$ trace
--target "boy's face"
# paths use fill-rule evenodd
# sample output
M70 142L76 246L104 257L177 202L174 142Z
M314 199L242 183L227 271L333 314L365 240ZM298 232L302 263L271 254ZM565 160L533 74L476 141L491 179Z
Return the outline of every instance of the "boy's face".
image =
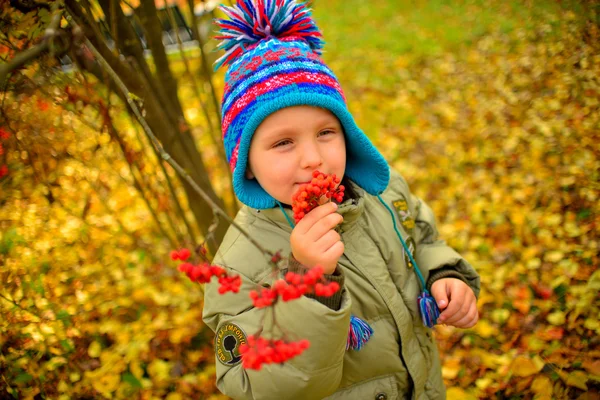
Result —
M250 145L248 167L246 173L247 179L256 179L263 189L274 198L284 204L291 204L292 196L298 189L301 184L310 182L314 170L329 174L334 174L342 180L345 171L346 163L346 149L343 129L337 117L328 110L310 106L295 106L282 109L268 116L259 126L255 132Z

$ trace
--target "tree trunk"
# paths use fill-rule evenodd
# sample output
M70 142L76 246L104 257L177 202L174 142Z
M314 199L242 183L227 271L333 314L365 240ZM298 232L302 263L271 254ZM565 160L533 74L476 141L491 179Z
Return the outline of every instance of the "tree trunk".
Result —
M172 78L161 41L160 45L164 59L159 70L157 65L158 76L147 75L150 71L143 66L147 65L139 46L127 43L126 49L119 49L121 53L129 55L128 63L113 53L108 46L104 37L93 26L94 22L89 20L77 0L66 0L66 4L79 25L83 28L84 34L98 50L120 77L130 91L143 100L143 106L146 112L145 117L151 129L161 142L166 150L190 175L207 194L223 209L223 202L216 194L212 187L200 153L188 129L180 130L180 123L188 128L177 96L176 82L165 85L163 90L160 83L164 78L161 72ZM194 190L190 185L182 181L190 207L205 238L209 232L209 228L214 221L212 210ZM209 249L214 255L227 229L226 224L221 223L213 233L214 241L208 241ZM132 31L122 26L119 31L120 43L129 42ZM98 76L98 68L89 68L90 72L95 73L102 82L107 78L103 75ZM122 18L129 23L118 6L116 14L118 20ZM161 53L158 44L154 43L159 54ZM171 105L170 111L164 104ZM115 91L122 99L122 94ZM112 88L116 86L112 81ZM136 34L135 40L139 41ZM105 5L109 6L108 0ZM177 120L173 121L174 116Z

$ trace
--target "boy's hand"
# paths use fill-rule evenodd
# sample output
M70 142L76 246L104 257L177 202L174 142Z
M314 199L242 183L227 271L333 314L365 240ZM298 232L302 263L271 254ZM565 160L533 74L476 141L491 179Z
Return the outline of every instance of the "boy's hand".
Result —
M338 261L344 251L344 245L340 240L340 235L334 230L335 226L342 222L343 217L335 212L337 209L337 204L331 202L318 206L312 210L303 218L298 223L293 230L290 239L292 253L295 259L302 264L310 268L318 265L322 266L325 274L332 274L336 267Z
M465 283L459 279L453 278L443 278L434 282L431 288L431 294L435 299L441 312L438 322L454 326L460 328L469 328L475 325L478 320L478 314L475 294L471 288Z

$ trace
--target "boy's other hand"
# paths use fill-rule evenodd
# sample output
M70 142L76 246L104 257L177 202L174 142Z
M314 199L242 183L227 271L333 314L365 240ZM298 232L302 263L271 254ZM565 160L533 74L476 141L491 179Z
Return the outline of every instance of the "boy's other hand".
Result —
M431 294L435 299L441 312L437 322L461 328L469 328L475 325L479 318L475 295L472 289L465 283L459 279L453 278L444 278L435 281L431 287Z
M316 207L297 223L291 234L290 241L293 256L299 262L307 267L311 268L317 265L322 266L325 274L333 274L339 259L344 251L344 245L341 241L341 237L333 228L343 221L343 217L336 213L337 208L337 204L330 202Z

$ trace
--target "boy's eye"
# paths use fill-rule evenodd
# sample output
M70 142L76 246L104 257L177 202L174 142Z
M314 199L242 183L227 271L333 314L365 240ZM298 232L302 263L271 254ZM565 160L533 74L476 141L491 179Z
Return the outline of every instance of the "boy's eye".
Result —
M325 130L320 132L319 131L319 136L324 135L335 133L335 131L331 130Z
M291 141L287 139L283 140L282 140L276 143L273 147L278 147L286 145L290 143L291 143Z

